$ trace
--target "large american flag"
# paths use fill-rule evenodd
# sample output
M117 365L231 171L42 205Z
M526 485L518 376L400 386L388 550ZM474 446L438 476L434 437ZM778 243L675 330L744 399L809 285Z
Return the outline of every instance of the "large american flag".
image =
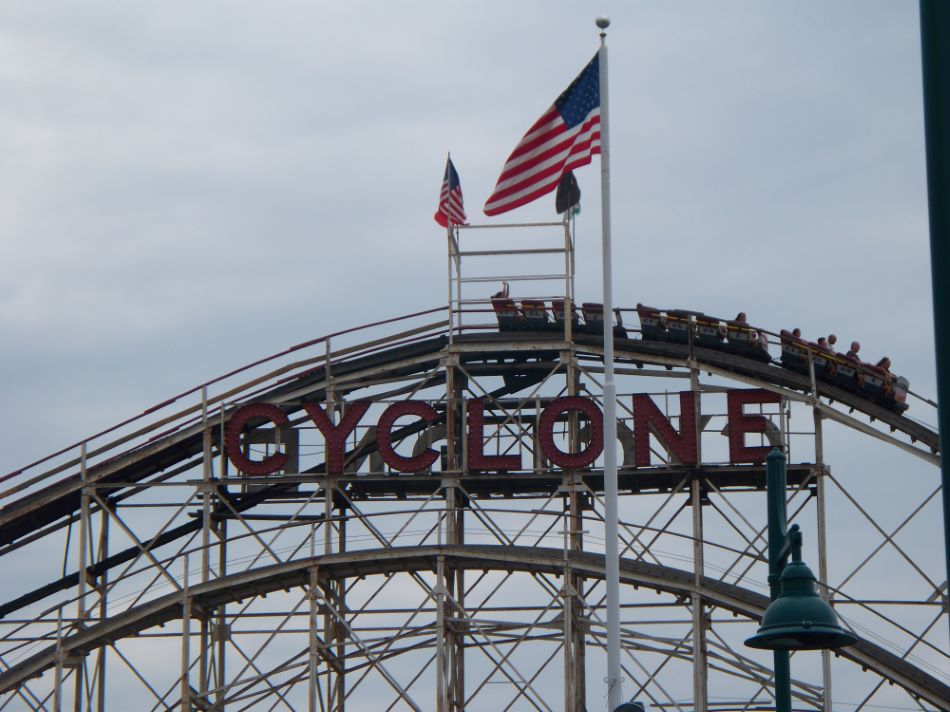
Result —
M497 215L528 203L555 189L561 176L568 171L591 162L592 156L601 152L600 131L599 56L595 55L582 72L528 131L506 161L496 185L484 208L485 215Z
M450 157L447 160L444 178L441 189L438 209L434 216L435 222L446 228L449 218L455 224L466 224L467 220L464 210L463 201L459 178Z

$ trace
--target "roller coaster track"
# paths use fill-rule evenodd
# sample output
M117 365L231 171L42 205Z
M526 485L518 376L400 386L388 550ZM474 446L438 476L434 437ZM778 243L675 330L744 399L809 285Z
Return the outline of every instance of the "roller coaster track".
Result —
M456 362L471 375L504 377L506 386L491 393L496 398L515 395L559 367L566 353L596 372L603 348L599 336L575 334L569 342L560 333L479 331L452 335L441 321L334 350L322 339L289 349L263 364L272 370L229 388L213 398L163 417L176 398L152 408L114 440L74 458L44 461L1 478L8 488L0 494L0 556L68 526L79 518L83 488L95 487L101 502L117 504L149 484L161 482L197 466L207 446L215 456L221 452L221 428L208 435L208 421L224 423L237 406L250 401L278 404L292 420L302 418L302 402L324 400L332 377L334 396L342 398L369 387L412 378L429 386L446 382L445 363ZM824 417L881 439L936 465L939 461L939 439L933 428L831 384L735 354L680 344L618 338L615 343L617 368L630 374L698 370L754 387L766 389L819 410ZM227 576L190 589L197 605L209 608L268 591L308 585L311 570L318 565L320 576L336 579L366 575L433 570L440 556L455 568L555 573L564 569L564 551L476 546L421 547L364 551L298 560ZM14 688L55 665L57 654L84 655L102 646L183 616L180 595L172 594L143 603L63 639L60 653L50 647L0 672L0 692ZM621 571L624 584L650 587L675 595L698 595L711 604L747 618L759 618L769 600L744 588L705 577L697 588L692 573L640 561L624 560ZM950 709L950 687L867 639L839 653L931 704ZM350 497L398 498L432 490L431 477L360 477L347 484ZM483 477L469 489L487 497L548 491L557 484L531 476L501 478ZM295 480L267 482L253 492L220 494L228 508L240 514L288 493ZM0 619L78 584L79 570L0 605ZM85 574L92 579L139 556L141 547L129 547L88 566ZM201 530L199 518L157 533L144 547L153 550ZM602 556L571 551L570 566L587 579L603 579ZM621 470L621 487L633 492L651 473L640 468L636 473ZM376 450L375 442L364 442L347 458L363 458ZM419 424L396 430L394 441L419 432L426 426ZM322 464L300 473L297 482L321 474ZM386 393L387 398L412 392L408 385ZM808 474L789 471L792 481L805 482ZM723 483L729 487L728 468L723 468ZM597 472L588 477L598 491ZM314 355L313 345L326 350Z
M321 582L358 577L437 570L439 559L455 570L497 570L557 574L563 572L565 552L554 549L468 545L464 546L432 546L376 549L344 554L309 558L255 569L191 587L192 604L210 611L221 604L242 602L245 598L309 585L311 573L316 568ZM126 611L61 641L59 649L52 645L0 673L0 694L56 666L57 655L80 657L114 641L130 637L181 618L183 607L180 593L172 593ZM704 576L699 586L694 585L692 572L624 558L621 562L621 584L647 587L677 596L697 593L710 603L734 614L754 619L760 619L769 603L769 597ZM874 672L923 700L944 709L950 706L950 687L870 641L861 639L854 645L840 650L840 655ZM602 580L605 574L603 556L576 552L568 555L571 570L587 579Z
M683 369L693 365L703 370L781 393L784 397L816 403L827 417L866 432L870 426L820 401L819 396L863 413L908 437L905 441L881 435L893 443L938 465L939 433L907 417L827 383L817 382L815 390L808 378L774 365L735 355L677 344L618 339L616 345L617 364L649 364ZM449 350L464 354L463 361L472 372L483 374L504 374L519 371L529 380L533 369L540 370L555 364L559 353L568 348L595 358L602 356L597 336L577 335L570 345L556 335L527 332L456 336L452 347L445 335L404 346L380 350L372 354L330 364L334 378L345 383L347 393L378 379L424 373L438 366ZM194 422L128 451L114 456L87 473L90 482L98 484L118 483L109 496L121 496L122 489L201 454L202 423ZM75 474L45 486L40 493L9 501L16 488L3 493L7 503L0 510L0 547L78 511L81 475ZM327 366L318 366L277 387L253 395L257 400L278 404L325 398ZM514 360L528 352L540 357L536 362ZM432 377L433 384L445 376ZM521 384L508 390L515 392Z

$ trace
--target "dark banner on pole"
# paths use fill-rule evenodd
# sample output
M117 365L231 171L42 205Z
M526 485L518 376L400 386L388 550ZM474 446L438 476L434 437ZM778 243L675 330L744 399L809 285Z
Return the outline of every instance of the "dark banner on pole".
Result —
M950 579L950 465L947 460L946 448L950 438L950 371L945 366L950 363L950 240L950 131L950 4L944 0L920 0L923 85L933 294L939 413L946 566Z

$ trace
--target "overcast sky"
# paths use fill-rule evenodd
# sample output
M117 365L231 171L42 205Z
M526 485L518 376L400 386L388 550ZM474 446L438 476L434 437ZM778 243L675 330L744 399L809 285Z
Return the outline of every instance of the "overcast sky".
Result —
M472 222L488 222L480 210L514 144L597 51L596 13L609 14L615 304L689 308L728 317L743 309L753 323L774 331L799 325L808 339L836 331L843 344L858 338L868 361L887 354L916 391L935 398L933 344L917 3L886 0L812 1L540 2L167 2L6 0L0 7L0 367L5 375L0 414L0 471L6 472L236 366L334 330L444 304L446 289L444 233L433 220L446 154L451 150ZM829 439L829 462L879 476L882 494L901 487L899 472L936 486L938 470L892 448L845 436ZM577 226L577 297L600 301L599 162L577 172L584 198ZM553 219L553 196L493 221Z
M694 308L726 317L745 309L753 322L774 330L799 325L811 339L834 330L844 342L860 338L868 360L886 354L915 387L932 396L934 379L917 11L912 2L603 2L599 7L569 2L389 3L85 2L5 2L0 9L0 217L0 320L4 389L0 463L5 471L232 367L328 331L444 303L445 237L432 219L447 151L453 152L471 221L477 221L506 155L528 128L597 50L596 12L609 13L615 303ZM578 296L593 300L600 293L599 178L596 163L577 172L585 200L578 224ZM529 220L554 215L551 198L494 220Z

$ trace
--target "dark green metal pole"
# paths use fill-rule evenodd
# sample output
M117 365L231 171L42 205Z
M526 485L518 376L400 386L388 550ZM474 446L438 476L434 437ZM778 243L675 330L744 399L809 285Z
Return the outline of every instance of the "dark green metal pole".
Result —
M944 368L950 361L950 3L945 0L920 0L922 64L931 255L938 396L938 417L940 437L945 554L947 575L950 580L950 464L947 459L947 446L950 442L950 371Z
M766 472L768 527L769 572L768 579L771 600L775 600L780 594L780 578L784 567L783 552L787 538L786 483L786 457L779 449L773 449L766 458ZM776 701L776 712L791 712L791 691L790 652L782 650L774 650L774 690Z

